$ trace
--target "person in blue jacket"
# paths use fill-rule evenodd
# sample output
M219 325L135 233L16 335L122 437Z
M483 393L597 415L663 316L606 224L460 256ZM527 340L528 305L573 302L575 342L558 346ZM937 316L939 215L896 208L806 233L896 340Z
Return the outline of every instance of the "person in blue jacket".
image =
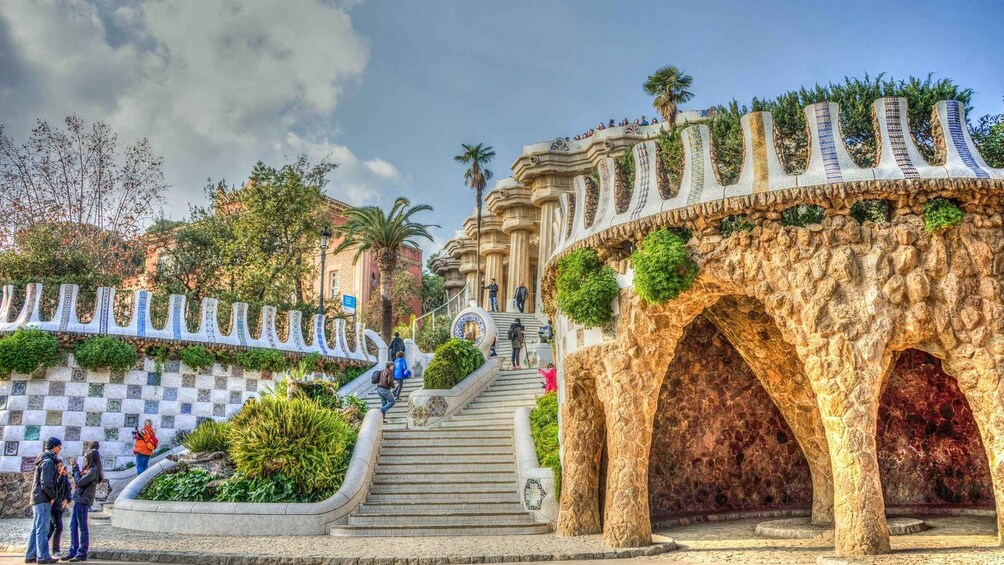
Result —
M411 371L408 369L404 352L398 352L394 361L394 377L396 385L395 389L393 393L396 400L400 400L400 395L403 385L405 379L411 377Z

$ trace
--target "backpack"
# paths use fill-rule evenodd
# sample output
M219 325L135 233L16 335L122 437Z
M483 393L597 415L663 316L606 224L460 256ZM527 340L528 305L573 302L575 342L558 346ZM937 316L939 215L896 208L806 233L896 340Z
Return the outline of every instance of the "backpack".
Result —
M151 450L156 450L159 444L159 441L156 435L152 435L147 441L148 445L150 446Z
M371 384L378 384L380 383L381 371L377 370L379 371L374 371L371 375Z
M512 340L516 339L516 331L515 326L511 326L508 330L507 339Z

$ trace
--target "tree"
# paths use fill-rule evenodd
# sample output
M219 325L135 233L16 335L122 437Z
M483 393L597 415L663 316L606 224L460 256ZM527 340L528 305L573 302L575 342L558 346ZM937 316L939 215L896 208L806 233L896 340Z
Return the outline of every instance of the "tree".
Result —
M997 168L1004 168L1004 113L995 115L987 115L980 118L977 125L973 129L973 139L989 166Z
M477 257L476 280L481 285L481 230L483 194L489 180L493 177L492 171L484 167L496 156L492 146L485 146L482 142L475 145L461 144L462 152L454 157L455 162L470 166L465 172L465 181L476 193L477 227ZM475 295L480 296L480 291Z
M101 247L100 238L109 233L115 233L126 239L138 235L145 221L163 198L167 186L161 167L164 159L155 155L146 138L120 152L117 136L106 123L98 122L89 127L77 116L65 118L65 129L51 126L48 122L39 119L26 144L19 145L0 128L0 194L4 194L4 206L0 207L0 246L11 244L15 233L40 224L60 224L72 226L92 226L96 229L74 235L69 243L92 249L98 272L115 272L116 250ZM95 235L99 239L86 239Z
M389 343L392 327L392 294L393 286L392 275L399 262L399 253L402 245L408 244L417 246L415 239L420 238L433 239L427 228L440 226L415 222L412 217L421 212L433 210L431 206L422 204L412 207L409 200L401 196L395 200L391 209L387 212L376 206L350 208L345 213L346 223L334 227L334 233L342 239L334 252L336 254L351 248L356 248L356 260L366 251L372 252L380 274L381 317L381 333Z
M0 284L13 284L20 287L29 283L38 282L51 289L61 284L76 284L80 286L83 295L91 295L96 288L102 286L117 286L123 278L117 273L106 273L97 268L96 248L78 245L74 242L82 230L79 226L51 223L37 223L31 227L20 231L15 235L15 245L10 249L0 252ZM117 253L131 254L131 257L124 257L122 261L137 266L141 259L135 248L126 244L117 233L111 232L99 233L93 226L86 235L89 240L102 242L105 248L115 249Z
M422 308L423 313L429 312L440 306L446 302L447 295L443 277L429 271L423 271L422 276L421 292Z
M392 323L400 318L402 313L411 311L411 302L416 298L421 296L421 288L418 281L409 272L407 265L399 262L392 275L391 280ZM374 293L367 303L362 316L363 323L368 326L382 326L382 296Z
M643 86L645 93L656 98L653 101L653 107L662 115L664 122L671 127L675 126L678 109L678 104L686 102L692 99L694 94L687 89L691 87L692 81L692 76L686 74L680 69L675 66L667 66L659 69L647 78Z

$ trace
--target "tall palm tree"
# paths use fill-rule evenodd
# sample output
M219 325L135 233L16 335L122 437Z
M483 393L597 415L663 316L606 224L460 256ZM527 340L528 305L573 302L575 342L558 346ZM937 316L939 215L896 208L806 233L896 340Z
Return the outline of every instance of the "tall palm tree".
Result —
M392 329L392 283L393 273L398 264L400 247L405 244L416 245L415 239L420 238L433 239L428 231L429 227L440 227L434 224L424 224L413 221L411 217L420 212L433 210L431 206L423 204L412 207L409 200L403 197L398 197L388 212L376 206L370 206L351 208L344 212L346 223L333 227L334 235L343 238L333 253L338 253L352 247L356 248L356 260L364 252L369 251L373 253L380 274L381 310L381 333L389 343Z
M465 181L471 189L475 190L476 196L477 222L477 272L476 279L478 285L482 284L481 273L481 231L483 194L489 180L493 177L492 171L484 167L496 156L492 146L485 146L482 142L476 145L461 144L462 152L454 157L455 161L464 165L470 165L465 174ZM480 290L476 290L475 295L480 306Z
M675 123L678 112L678 104L686 102L692 99L694 94L687 89L691 87L693 78L675 66L667 66L659 69L653 74L649 76L642 86L647 95L655 96L653 107L662 115L664 122L669 124L669 128L675 127Z

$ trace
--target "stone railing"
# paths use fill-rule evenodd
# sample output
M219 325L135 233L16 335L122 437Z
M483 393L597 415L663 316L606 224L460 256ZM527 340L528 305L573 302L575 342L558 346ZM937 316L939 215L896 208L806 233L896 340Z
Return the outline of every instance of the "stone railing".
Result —
M449 390L421 389L412 392L409 397L408 427L414 429L431 427L464 408L493 382L500 372L500 360L496 357L490 357L481 366Z
M159 474L177 464L173 461L166 460L152 466L144 473L128 484L115 501L112 511L112 525L121 528L146 531L199 535L262 536L299 535L326 535L330 526L348 515L366 497L381 443L383 420L379 410L370 410L363 420L343 484L334 495L323 501L312 503L249 503L149 501L138 499L139 494Z
M3 286L0 301L0 334L22 328L36 328L44 331L77 334L107 335L141 339L174 341L197 344L272 349L292 353L318 353L324 356L353 361L374 362L379 360L366 352L364 339L370 339L385 358L386 345L375 332L365 331L360 324L355 328L356 346L353 350L348 345L345 319L334 319L335 336L331 340L326 334L327 321L323 315L315 314L312 319L310 341L304 339L301 329L302 312L288 311L288 336L281 340L276 327L277 309L273 306L262 307L259 336L254 337L249 330L247 315L249 305L240 302L232 304L230 329L226 334L220 330L217 318L219 302L215 297L202 299L198 330L190 332L184 316L186 298L181 295L170 295L167 316L163 324L155 324L151 314L151 291L134 290L130 317L126 325L118 325L114 313L116 289L104 287L97 290L95 311L88 322L81 322L78 316L78 286L70 284L60 285L58 301L51 319L42 319L40 312L42 284L33 283L26 286L21 308L16 314L14 305L19 297L12 285Z
M537 521L556 523L558 514L558 499L554 474L551 468L540 467L532 434L529 416L531 409L525 407L514 410L514 444L517 461L517 490L524 509L533 513Z
M901 181L917 183L940 179L1004 180L1004 170L989 167L975 146L968 131L964 105L952 100L937 102L933 113L936 153L943 162L934 166L923 159L910 132L906 100L902 98L883 98L875 101L872 107L877 130L878 166L871 168L859 168L851 158L842 138L838 105L829 101L813 104L804 109L810 135L808 167L799 175L787 174L775 148L772 115L768 112L754 112L741 118L744 141L744 159L737 184L724 186L719 182L712 154L712 138L707 125L694 125L681 130L684 163L680 186L666 186L666 174L661 174L657 143L650 138L634 145L635 178L629 195L615 188L617 164L613 158L604 158L598 165L599 187L583 175L575 178L573 192L561 195L559 225L540 227L544 229L557 229L558 237L549 265L567 250L594 236L616 235L627 225L673 213L695 224L709 204L721 202L730 214L745 213L742 205L727 205L729 201L745 202L742 197L816 187Z

